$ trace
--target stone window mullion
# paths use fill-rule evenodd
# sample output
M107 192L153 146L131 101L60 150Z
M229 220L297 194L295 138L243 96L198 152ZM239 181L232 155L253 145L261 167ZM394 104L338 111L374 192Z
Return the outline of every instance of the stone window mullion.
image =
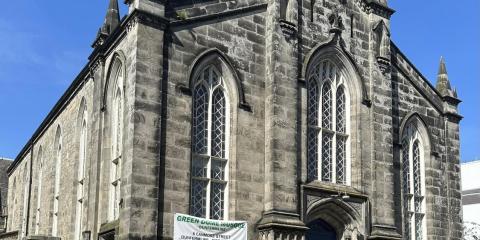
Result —
M211 219L224 219L226 215L227 203L225 202L228 181L226 178L228 169L227 145L228 138L227 133L228 123L226 117L228 116L226 97L222 87L223 81L212 65L204 69L197 80L199 83L195 88L193 112L193 140L192 144L193 150L192 167L192 192L190 209L192 214L198 217L203 217ZM198 155L204 155L200 159ZM200 168L204 169L199 172Z
M315 180L341 184L348 184L346 179L349 175L349 167L348 156L349 150L348 127L343 122L341 132L337 128L338 120L337 107L338 109L337 92L341 84L341 74L334 63L327 61L322 61L315 66L309 76L307 88L308 93L307 102L307 110L308 114L307 119L307 181ZM338 161L340 156L342 160L340 166ZM342 116L342 121L345 121L346 116ZM346 104L344 98L342 108ZM341 96L345 98L345 94ZM316 156L316 161L313 160Z
M81 239L81 235L83 224L82 226L85 192L85 178L87 151L87 128L86 111L84 111L83 116L83 120L81 124L79 155L79 161L77 183L77 204L75 224L75 234L74 239L78 240Z
M323 130L321 127L317 134L318 144L318 160L317 158L318 164L318 179L321 180L323 175L323 163L321 159L322 159L323 149Z
M41 205L41 200L43 173L43 169L44 165L42 157L42 150L40 147L38 160L39 164L38 180L37 199L36 214L35 221L35 234L38 234L39 232L40 223Z
M208 118L207 123L208 127L207 140L207 153L209 157L208 160L209 158L207 165L207 175L208 181L207 186L207 190L206 197L207 195L206 208L206 218L210 220L211 196L212 178L211 174L212 164L212 157L211 159L212 153L211 145L212 133L212 108L213 104L212 102L213 90L211 85L212 81L212 70L210 67L209 72L209 77L208 81L210 86L208 90L209 94L208 95L208 115L207 113Z
M416 240L420 240L424 239L426 235L425 222L425 218L424 173L423 151L419 133L417 131L413 126L409 126L405 131L406 133L402 145L403 177L404 181L409 181L403 184L404 200L403 202L404 206L404 234L407 239Z
M317 138L318 144L317 143L318 151L317 157L318 167L318 173L317 177L320 181L322 179L323 171L322 155L323 151L323 127L322 129L323 123L323 100L322 102L323 96L323 84L324 84L323 80L320 76L321 81L318 88L319 95L318 100L318 109L319 107L318 114L318 118L317 122L319 130L317 134ZM323 65L320 71L320 72L320 74L323 70Z
M332 131L334 132L332 138L332 169L331 180L333 183L337 183L337 170L336 172L337 166L337 128L336 130L337 122L337 102L336 104L337 83L335 79L331 79L332 85L332 101L332 108L331 112L332 116ZM331 71L334 71L334 68L332 66ZM331 72L329 76L332 76Z
M116 220L119 216L119 210L121 176L120 171L121 171L122 145L121 147L122 141L123 120L122 116L123 112L123 94L120 86L117 86L115 92L112 107L113 105L112 128L112 159L110 165L111 169L110 170L110 221Z
M56 151L56 158L55 175L54 196L53 212L52 231L52 236L57 236L58 232L58 215L59 211L60 187L61 162L61 153L62 149L61 140L58 140L58 145Z

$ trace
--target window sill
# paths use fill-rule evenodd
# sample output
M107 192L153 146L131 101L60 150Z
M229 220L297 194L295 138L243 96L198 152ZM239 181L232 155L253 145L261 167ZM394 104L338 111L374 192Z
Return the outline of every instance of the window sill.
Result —
M368 195L358 190L351 186L343 185L327 182L322 182L317 180L304 184L301 185L301 186L303 190L318 191L327 192L333 194L345 194L350 196L359 198L368 199Z
M108 233L112 233L113 232L114 234L118 232L119 225L119 221L118 219L113 221L101 224L99 231L99 235L111 235Z

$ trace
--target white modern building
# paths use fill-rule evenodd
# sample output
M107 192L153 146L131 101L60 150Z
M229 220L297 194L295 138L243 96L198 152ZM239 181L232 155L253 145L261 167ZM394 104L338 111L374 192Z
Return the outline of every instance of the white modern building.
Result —
M469 162L461 165L462 181L462 194L463 216L464 222L472 222L480 224L480 160Z

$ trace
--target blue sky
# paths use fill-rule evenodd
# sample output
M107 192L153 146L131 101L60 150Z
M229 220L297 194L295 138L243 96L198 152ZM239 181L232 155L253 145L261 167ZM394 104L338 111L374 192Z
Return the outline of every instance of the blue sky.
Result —
M67 1L61 0L40 1L36 0L18 0L4 4L0 18L0 112L0 156L14 158L28 140L56 102L85 64L91 51L90 46L103 20L108 0ZM460 5L457 1L447 0L424 1L414 0L389 0L390 7L397 11L392 18L392 37L394 41L425 76L435 84L440 56L445 56L448 73L453 86L457 87L460 98L464 101L460 106L460 112L465 118L461 123L461 160L466 161L480 158L480 83L480 18L480 0L462 0ZM122 13L126 13L126 7L122 5Z

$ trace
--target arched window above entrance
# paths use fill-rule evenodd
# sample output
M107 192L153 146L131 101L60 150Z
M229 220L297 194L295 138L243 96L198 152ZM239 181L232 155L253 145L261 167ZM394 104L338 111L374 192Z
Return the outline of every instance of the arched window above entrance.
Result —
M350 105L350 95L347 86L347 81L341 69L334 63L330 61L321 61L313 66L308 81L308 99L307 104L308 110L307 149L307 181L313 181L318 180L324 182L330 182L345 185L350 185L350 168L351 164L350 159Z

